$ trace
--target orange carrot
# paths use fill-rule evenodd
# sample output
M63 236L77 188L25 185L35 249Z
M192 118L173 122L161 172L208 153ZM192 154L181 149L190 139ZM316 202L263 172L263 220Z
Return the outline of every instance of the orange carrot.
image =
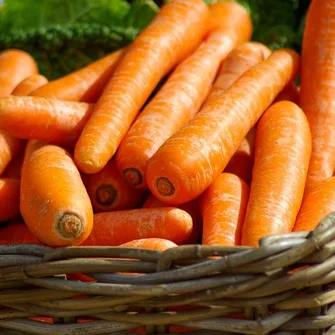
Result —
M77 245L84 241L89 235L92 229L93 221L93 212L89 197L87 193L78 171L72 159L66 151L59 147L51 145L45 145L41 142L37 141L29 141L27 147L22 170L20 207L21 213L27 225L34 235L42 242L51 246L58 246Z
M271 52L266 46L260 43L256 42L247 42L240 45L233 50L224 61L222 66L210 92L210 93L206 99L204 105L214 100L225 91L245 72L255 65L258 64L267 58L268 58Z
M2 228L0 228L0 245L7 244L42 244L32 233L22 219L15 219L17 220L12 220L6 227Z
M0 176L1 176L7 167L11 160L18 156L18 155L24 147L26 142L13 137L7 132L3 130L0 130Z
M36 97L22 96L18 97L14 96L0 98L0 128L6 130L13 136L24 139L33 139L46 141L50 143L63 144L74 144L78 138L85 124L92 113L94 105L81 102L72 102Z
M147 238L143 239L140 239L131 241L120 245L120 247L140 248L164 251L165 250L174 247L178 247L176 246L178 245L171 241L165 239L157 238Z
M237 30L245 23L244 17L238 22L239 5L234 4L232 11L229 5L226 12L222 13L222 19L231 22L229 29L212 32L204 43L194 53L178 66L165 84L140 115L121 143L116 156L119 169L129 184L140 189L148 189L145 179L146 167L149 160L162 144L172 135L181 128L198 112L210 89L221 62L241 39L231 27L233 24ZM245 38L250 38L251 32L251 22L243 31ZM248 34L244 30L248 30Z
M299 57L294 51L286 49L274 51L266 60L247 71L225 92L206 106L183 128L167 140L159 149L148 163L146 179L151 192L159 199L170 204L178 204L192 200L201 194L222 172L248 132L255 124L265 110L288 82L292 81L298 71Z
M308 192L305 196L302 204L296 221L294 226L293 231L310 231L314 230L322 219L329 214L335 211L335 177L330 177L320 182Z
M267 110L259 122L257 128L255 147L255 161L253 171L253 179L251 184L250 197L242 232L242 245L258 246L259 239L268 235L291 232L302 202L311 151L311 135L307 119L303 111L293 103L286 100L275 104Z
M230 160L225 169L224 172L230 173L234 174L240 178L249 185L252 179L252 170L254 162L254 145L256 133L255 127L253 127L248 133L233 156Z
M11 94L15 87L23 80L30 76L38 73L38 68L36 63L34 59L27 53L23 51L14 49L8 49L0 53L0 97L6 96Z
M1 178L0 181L0 222L9 220L14 218L20 215L20 209L19 205L20 199L20 180L5 178Z
M167 239L177 244L181 244L187 241L192 231L192 218L188 213L178 208L167 207L165 208L150 208L100 213L94 215L94 228L87 240L80 245L92 246L90 245L115 246L138 239L149 238L162 238Z
M209 31L221 30L230 31L229 34L235 34L238 44L250 39L252 31L252 22L249 14L245 7L235 2L227 1L220 1L215 3L214 3L209 6L210 12ZM235 17L231 18L227 17L228 12L235 12ZM236 26L236 21L240 22Z
M115 210L133 209L139 207L143 202L145 193L135 189L128 185L119 172L117 168L115 160L111 160L107 164L99 173L87 175L84 178L84 182L92 203L93 208L95 212L105 212Z
M22 155L21 153L16 156L16 158L11 161L5 170L3 174L3 177L6 178L16 179L20 180L21 178L21 173L24 156L24 150L22 150Z
M191 234L188 240L185 244L191 244L198 243L201 236L202 230L202 219L200 211L199 203L198 198L189 202L184 203L177 206L176 207L181 209L187 212L192 217L193 225L193 229ZM150 208L169 207L169 205L156 198L151 194L150 194L145 202L141 208Z
M48 82L47 78L42 75L38 74L34 74L20 82L15 88L12 93L12 95L21 96L29 95L31 92L40 87Z
M299 92L297 87L293 82L288 85L280 92L276 98L275 97L274 103L277 102L286 100L289 101L296 103L294 104L299 104Z
M249 188L243 180L233 174L223 173L213 183L201 196L200 200L202 217L203 217L203 224L202 245L217 245L230 246L239 245L241 241L241 232L249 197Z
M335 7L333 1L312 1L307 15L302 46L302 59L301 80L300 105L306 115L310 125L312 137L312 152L307 180L307 189L321 181L333 175L335 168L335 130L334 126L335 122L335 107L334 103L335 89L335 46L334 42L335 32Z
M30 95L48 98L72 101L90 102L96 102L99 98L104 88L113 74L118 63L124 54L125 49L121 49L106 56L90 64L85 67L49 83L33 91Z
M209 9L202 0L173 0L163 6L161 10L148 27L142 31L132 44L128 47L127 52L120 62L118 67L105 89L97 104L94 112L84 129L75 148L75 161L83 173L95 173L101 170L115 153L121 141L130 127L137 114L160 80L166 74L190 54L194 51L201 42L208 29Z

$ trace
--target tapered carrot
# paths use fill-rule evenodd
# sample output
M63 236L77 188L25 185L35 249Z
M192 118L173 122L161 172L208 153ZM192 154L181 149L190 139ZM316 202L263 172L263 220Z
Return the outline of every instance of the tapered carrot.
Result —
M255 127L253 127L248 133L231 159L224 170L224 172L230 173L234 174L240 178L249 185L252 179L252 170L254 162L254 145L256 133Z
M243 26L243 35L246 39L251 37L251 23L245 28L245 17L239 18L240 5L234 4L231 9L231 3L225 3L228 8L222 13L222 20L231 22L229 28L212 32L204 43L193 54L180 64L161 89L140 115L121 143L116 156L119 169L129 184L140 189L148 189L145 179L146 167L149 160L162 144L171 136L182 127L198 112L210 89L221 62L242 38L236 35L236 30L241 30L239 26ZM233 24L236 29L230 29Z
M217 245L230 246L239 245L241 241L241 232L247 206L249 195L249 187L244 181L235 175L227 173L223 173L213 183L200 197L201 211L203 219L203 224L202 245Z
M38 244L42 244L32 233L22 219L18 219L16 220L12 220L6 227L0 228L0 244Z
M146 208L130 210L99 213L94 215L94 228L90 236L80 245L87 245L116 246L136 239L151 238L162 238L167 239L177 244L181 244L187 241L192 231L192 218L188 213L178 208L167 207L165 208Z
M191 234L186 244L195 244L199 242L202 232L202 219L200 211L199 202L197 198L191 201L175 206L187 212L192 217L193 225L193 229ZM169 205L156 198L151 194L150 194L141 208L150 208L169 207Z
M0 176L1 176L11 161L13 159L18 156L18 155L24 147L25 145L25 141L12 137L9 133L3 130L0 130Z
M145 192L137 190L128 185L119 172L117 168L115 160L111 160L107 164L99 173L86 175L84 179L84 182L92 203L93 208L95 212L106 212L114 210L118 210L133 209L141 206L144 200Z
M20 214L20 209L19 205L20 201L20 180L5 178L0 178L0 222L9 220L14 218Z
M223 64L219 72L211 90L208 96L205 101L204 105L214 100L225 91L245 72L255 65L258 64L267 58L271 53L270 49L269 49L264 45L260 43L256 42L247 42L238 46L228 55Z
M71 101L92 102L96 102L100 96L104 88L113 74L118 63L123 56L126 49L120 49L90 64L85 67L49 83L33 91L30 95L34 96Z
M228 31L230 30L233 35L234 33L239 41L236 43L241 43L249 39L252 28L252 23L248 12L245 7L235 2L229 1L219 1L209 5L210 12L209 31L222 30ZM227 12L235 12L235 18L230 19L226 18ZM235 25L235 20L243 24Z
M45 84L49 82L48 81L46 77L42 75L38 74L34 74L20 82L15 88L12 93L12 95L21 96L29 95L31 92Z
M293 102L299 105L299 92L297 86L292 82L283 89L278 95L275 99L274 102L283 101L285 100Z
M178 204L192 200L201 194L222 172L248 132L255 124L265 110L288 82L292 81L298 71L299 57L294 51L286 49L274 51L266 60L247 71L225 92L205 107L183 128L164 143L148 163L146 178L150 190L156 197L169 204Z
M296 221L294 226L293 231L310 231L314 230L322 219L329 214L335 211L335 177L330 177L320 182L308 192L305 196L302 204Z
M334 140L335 134L335 107L334 103L335 89L335 46L334 42L335 32L335 5L334 1L321 0L319 1L312 1L307 16L303 39L302 48L301 86L300 97L300 105L306 114L311 128L312 138L312 153L307 180L307 189L320 181L332 176L335 168L335 144Z
M107 85L97 104L94 112L84 129L75 148L75 161L83 173L95 173L101 170L115 153L121 141L131 125L137 114L158 83L160 79L185 58L195 50L202 40L208 29L209 9L202 0L173 0L163 6L161 10L148 27L142 31L132 44L128 47L127 52L120 62L113 76Z
M36 63L34 59L27 53L23 51L15 49L8 49L0 53L0 97L9 95L20 82L30 76L38 73L38 68Z
M63 144L74 144L78 138L85 124L92 113L94 105L86 103L80 102L63 101L38 97L22 96L9 96L0 98L0 129L6 130L13 136L24 139L33 139L46 141L50 143Z
M309 161L311 154L311 135L307 119L303 111L293 103L286 100L275 104L267 110L259 122L257 128L255 147L255 160L249 201L242 232L242 245L258 246L259 239L268 235L291 232L302 202L307 174Z
M34 235L42 242L51 246L58 246L77 245L84 241L89 235L92 229L93 221L93 212L89 197L83 183L79 173L72 159L64 149L53 145L45 145L41 142L37 141L29 141L27 145L22 171L21 186L21 194L20 207L21 213L27 225Z
M138 248L148 249L164 251L165 250L174 247L178 247L176 246L178 245L171 241L165 239L159 238L147 238L143 239L140 239L131 241L120 245L121 247Z

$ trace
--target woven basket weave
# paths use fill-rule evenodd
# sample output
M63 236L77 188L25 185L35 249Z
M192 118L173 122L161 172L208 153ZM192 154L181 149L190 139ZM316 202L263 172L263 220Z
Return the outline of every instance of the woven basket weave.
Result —
M186 331L193 335L264 334L291 335L335 334L335 217L335 212L324 219L312 233L294 233L267 237L260 241L260 248L238 247L214 247L195 245L175 247L164 252L147 250L112 247L91 247L51 248L34 245L0 245L0 334L71 334L82 335L105 334L129 334L131 329L143 329L148 334L165 334ZM66 274L81 273L94 278L96 282L84 282L69 279ZM30 317L49 317L52 323L42 322Z

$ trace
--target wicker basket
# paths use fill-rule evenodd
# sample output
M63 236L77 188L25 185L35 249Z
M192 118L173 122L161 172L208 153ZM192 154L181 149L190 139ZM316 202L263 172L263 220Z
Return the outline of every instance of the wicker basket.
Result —
M164 252L116 247L76 247L55 249L34 245L5 245L0 247L0 334L81 334L85 335L102 334L129 334L130 330L141 329L148 334L162 334L184 332L194 335L261 334L293 335L300 334L335 334L335 249L335 212L324 219L312 233L294 233L268 237L260 241L261 248L237 247L212 247L196 245L184 246L169 249ZM73 273L86 274L97 281L85 282L72 279L65 275Z

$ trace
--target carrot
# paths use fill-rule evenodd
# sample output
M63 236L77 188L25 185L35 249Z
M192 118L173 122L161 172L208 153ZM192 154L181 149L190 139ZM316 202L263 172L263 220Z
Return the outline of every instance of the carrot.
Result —
M12 93L12 95L21 96L29 95L31 92L40 87L48 82L47 78L44 76L39 74L35 74L20 82L15 88Z
M311 151L311 135L307 119L303 111L293 103L286 100L275 104L267 110L259 122L257 128L255 147L255 160L251 185L250 196L242 232L242 245L258 246L259 239L268 235L291 232L302 202Z
M232 174L226 173L222 173L206 191L201 195L200 199L201 211L203 219L203 224L202 245L217 245L230 246L239 245L241 241L241 232L249 197L249 187L242 179Z
M27 53L23 51L15 49L9 49L4 51L0 52L0 97L6 96L11 94L15 87L23 80L30 76L38 73L38 68L36 63L34 59Z
M235 2L227 1L220 1L214 3L209 6L210 12L209 31L222 30L228 31L236 36L238 44L250 39L252 31L252 22L249 14L245 7ZM227 17L227 12L234 12L234 18ZM236 25L237 20L239 23Z
M18 156L18 155L24 147L26 142L13 137L7 132L3 130L0 130L0 176L1 176L11 161L13 159Z
M183 128L167 140L150 160L147 168L146 179L151 192L159 199L170 204L178 204L192 200L201 194L222 172L248 132L255 124L265 110L284 86L294 78L298 70L299 57L294 51L286 49L274 51L268 59L247 71L225 92L205 107Z
M77 245L84 241L89 235L92 229L93 221L93 212L89 197L87 193L78 171L72 159L64 149L53 145L45 145L41 142L37 141L29 141L27 145L25 157L22 170L20 206L21 213L27 225L32 232L41 242L54 247L58 246Z
M6 221L20 215L19 203L20 201L20 180L5 178L1 178L0 181L0 221Z
M16 158L11 161L5 170L3 174L3 178L8 178L21 180L21 173L24 156L24 150L22 150L22 155L21 153L16 156Z
M193 229L191 234L188 240L185 244L189 244L198 243L201 236L202 230L202 219L200 211L199 203L198 198L189 202L184 203L177 206L176 207L181 209L185 211L192 217L193 225ZM169 207L169 205L156 198L151 194L150 194L141 208L150 208Z
M255 65L258 64L267 58L268 58L271 52L266 46L260 43L256 42L247 42L238 46L228 55L223 64L219 72L211 90L208 96L205 101L204 105L214 100L231 86L242 74Z
M5 227L4 228L0 228L0 245L7 244L42 244L32 233L28 228L26 224L24 223L22 219L18 219L14 220Z
M116 67L123 56L126 49L120 49L90 64L85 67L49 83L33 91L30 95L62 100L86 102L90 103L98 100L104 88L110 79L114 72Z
M178 245L171 241L165 239L157 238L147 238L143 239L140 239L131 241L120 245L120 247L140 248L156 250L164 251L165 250L174 247L178 247L176 246Z
M249 185L252 179L252 170L254 162L254 146L256 130L254 126L248 133L233 156L230 160L225 169L224 172L230 173L234 174L240 178Z
M333 42L335 34L335 7L333 1L312 1L308 11L303 39L302 48L301 86L300 97L300 105L306 115L310 125L312 136L312 152L307 180L307 189L311 188L319 182L332 176L335 168L335 130L334 126L335 120L335 107L334 103L335 87L335 46Z
M192 218L188 213L178 208L167 207L165 208L150 208L119 211L100 213L94 215L94 228L90 236L80 245L89 246L95 245L106 246L115 246L138 239L149 238L162 238L167 239L177 244L182 244L188 239L192 231Z
M92 203L93 208L95 212L105 212L115 210L133 209L139 207L143 202L145 193L135 189L128 185L119 172L117 168L115 160L111 160L107 164L99 173L87 175L84 178L84 182Z
M149 160L163 143L172 135L181 128L198 112L210 89L221 62L241 39L231 28L233 24L239 30L239 26L244 24L244 17L239 21L239 5L234 4L232 11L229 5L226 12L222 13L222 20L234 21L229 29L212 32L207 39L196 51L177 67L166 83L140 115L121 143L116 156L118 167L129 184L140 189L148 189L145 179L146 167ZM242 30L246 38L250 38L251 32L251 23L246 28L249 34Z
M99 100L92 116L85 127L77 143L75 150L75 161L83 173L95 173L101 170L115 153L121 141L130 127L137 114L160 80L178 64L196 49L202 40L208 29L209 9L202 0L173 0L163 6L161 10L146 29L142 31L132 44L128 47L127 52L120 62L118 67Z
M293 231L310 231L314 230L322 219L329 214L335 211L335 177L330 177L320 182L311 189L305 196L298 215L294 226Z
M38 97L20 96L9 96L0 98L0 128L6 130L13 136L24 139L33 139L46 141L50 143L61 144L74 144L78 138L85 124L92 113L94 105L81 102L73 102L50 99Z
M297 87L293 82L288 85L280 92L276 98L275 97L274 103L277 102L285 100L293 102L296 104L299 104L299 92Z

